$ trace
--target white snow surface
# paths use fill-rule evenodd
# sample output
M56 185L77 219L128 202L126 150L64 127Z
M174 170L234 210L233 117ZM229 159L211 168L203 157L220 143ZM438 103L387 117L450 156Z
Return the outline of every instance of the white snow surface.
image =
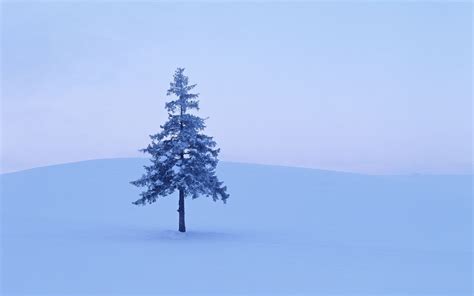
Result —
M217 174L226 184L231 195L227 204L213 202L211 198L186 199L187 234L177 233L177 195L165 197L150 206L131 205L138 197L139 189L128 183L142 175L145 159L111 159L89 161L40 168L1 175L1 295L14 295L238 295L472 295L472 175L442 175L374 176L306 169L221 162Z

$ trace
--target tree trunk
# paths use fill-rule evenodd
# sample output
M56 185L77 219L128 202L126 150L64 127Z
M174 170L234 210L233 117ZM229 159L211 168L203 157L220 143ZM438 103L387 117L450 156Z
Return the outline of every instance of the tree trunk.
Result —
M179 216L179 232L186 232L185 221L184 199L185 198L183 189L180 189L179 192L179 206L178 210Z
M186 232L185 221L184 199L184 191L183 189L179 189L179 206L178 210L179 216L179 232ZM184 130L183 129L183 124L181 116L180 118L180 131ZM180 107L180 115L183 116L184 111L182 105ZM182 151L181 154L181 162L184 158L184 151Z

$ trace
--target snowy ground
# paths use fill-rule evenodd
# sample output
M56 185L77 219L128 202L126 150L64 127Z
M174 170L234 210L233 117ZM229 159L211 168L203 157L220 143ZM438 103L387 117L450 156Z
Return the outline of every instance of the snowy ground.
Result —
M138 197L138 189L127 183L141 175L144 159L116 159L91 161L40 168L1 176L2 187L1 282L3 295L25 294L58 295L80 294L85 295L123 294L248 295L472 295L472 226L471 221L472 199L471 176L368 176L315 170L243 164L221 163L218 174L228 185L231 196L227 205L213 202L209 199L187 200L187 224L189 232L184 234L177 233L177 196L165 198L150 206L138 207L131 204Z

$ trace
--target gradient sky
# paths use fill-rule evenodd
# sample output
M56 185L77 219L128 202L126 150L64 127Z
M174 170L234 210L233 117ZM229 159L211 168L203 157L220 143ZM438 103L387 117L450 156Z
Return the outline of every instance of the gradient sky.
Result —
M136 150L147 145L149 134L157 132L166 118L164 107L166 90L176 66L186 67L191 82L197 83L201 98L201 116L210 116L207 132L215 138L222 150L221 160L299 166L368 173L471 173L472 142L472 5L468 3L376 3L234 3L220 4L128 2L22 3L2 2L2 171L6 172L44 165L97 158L144 156Z

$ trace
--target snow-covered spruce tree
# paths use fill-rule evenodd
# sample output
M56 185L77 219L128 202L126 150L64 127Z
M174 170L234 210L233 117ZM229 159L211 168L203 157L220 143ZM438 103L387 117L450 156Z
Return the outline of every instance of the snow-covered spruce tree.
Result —
M178 68L175 73L166 95L175 95L176 99L165 104L168 114L168 121L161 127L162 131L149 137L153 140L146 148L140 151L151 154L151 164L145 167L145 172L141 178L130 183L139 187L145 187L145 191L140 194L141 198L133 203L137 205L143 205L154 202L161 196L166 196L178 191L179 195L178 209L179 217L179 232L185 232L185 197L189 196L194 199L202 195L212 197L214 201L220 199L225 203L229 196L223 183L218 180L215 170L218 162L217 158L219 151L213 138L202 133L205 127L204 119L190 113L192 109L199 110L198 94L188 92L197 85L188 85L188 77L183 74L185 68Z

